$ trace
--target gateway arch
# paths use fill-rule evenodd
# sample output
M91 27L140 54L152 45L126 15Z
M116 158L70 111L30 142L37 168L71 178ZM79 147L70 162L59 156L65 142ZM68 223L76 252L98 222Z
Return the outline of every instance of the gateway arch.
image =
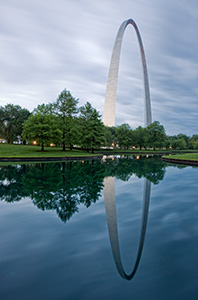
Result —
M128 19L122 23L118 31L115 41L112 54L110 65L108 78L106 92L105 100L103 117L103 121L104 125L109 126L115 126L115 112L116 102L117 86L119 66L120 55L123 36L126 28L130 23L134 27L137 37L140 49L142 63L143 71L144 95L144 125L147 126L152 123L151 110L150 97L148 77L146 62L144 50L142 40L138 28L136 24L132 19Z

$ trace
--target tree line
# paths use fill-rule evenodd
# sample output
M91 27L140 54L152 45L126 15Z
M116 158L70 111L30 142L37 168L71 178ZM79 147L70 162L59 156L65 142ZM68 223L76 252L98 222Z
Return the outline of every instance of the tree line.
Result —
M18 105L8 104L4 107L0 106L0 138L8 143L27 143L32 144L34 140L41 148L44 152L44 146L51 144L61 146L64 152L68 146L72 150L74 145L93 152L97 148L101 147L126 149L135 148L144 149L148 148L157 149L167 148L180 149L198 149L198 134L194 134L191 138L182 133L174 136L167 136L165 132L164 126L157 121L155 121L145 128L140 126L133 130L127 123L116 127L107 127L102 123L101 116L97 110L88 102L84 106L78 107L79 100L73 97L70 91L64 89L60 94L55 102L48 104L44 104L38 105L31 114L27 109L22 108Z
M105 127L105 132L106 144L108 147L117 145L121 149L130 149L130 148L134 149L138 148L139 149L154 149L152 150L161 149L191 149L198 150L198 134L195 134L190 137L182 133L172 136L166 135L166 133L163 125L161 125L159 121L155 121L145 128L140 126L133 130L128 124L123 124L117 127Z

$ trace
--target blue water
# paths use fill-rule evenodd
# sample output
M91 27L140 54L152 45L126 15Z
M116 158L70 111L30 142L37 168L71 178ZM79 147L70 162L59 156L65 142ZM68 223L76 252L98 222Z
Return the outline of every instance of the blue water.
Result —
M160 158L143 159L129 158L115 158L102 162L75 162L62 165L61 163L51 164L0 166L0 299L4 300L16 299L25 300L45 299L49 300L100 299L150 299L154 300L173 299L198 299L198 168L170 165L161 162ZM138 250L141 230L145 180L150 179L150 186L149 209L143 248L136 273L130 281L121 277L112 252L106 217L103 187L103 179L114 178L118 234L119 238L120 254L125 272L130 273L133 268Z

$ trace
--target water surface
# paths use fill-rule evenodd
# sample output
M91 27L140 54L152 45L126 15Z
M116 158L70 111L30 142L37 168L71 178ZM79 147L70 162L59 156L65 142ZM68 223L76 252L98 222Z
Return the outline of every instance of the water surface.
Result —
M15 165L1 165L0 171L0 299L48 299L110 299L173 299L197 299L198 289L197 263L198 255L198 168L169 165L154 157L113 157L105 160L59 163ZM131 278L123 275L133 273Z

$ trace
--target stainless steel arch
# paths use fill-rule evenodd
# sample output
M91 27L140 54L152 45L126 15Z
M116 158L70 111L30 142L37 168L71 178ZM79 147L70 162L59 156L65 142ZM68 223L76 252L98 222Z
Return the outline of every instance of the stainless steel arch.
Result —
M142 214L142 219L140 235L139 244L136 258L134 266L130 274L126 274L123 267L120 252L118 232L117 225L116 208L115 193L115 188L114 177L108 177L104 179L104 196L106 215L107 222L110 241L112 251L116 267L121 277L127 280L131 280L134 276L137 270L140 260L144 244L148 215L150 196L151 182L145 178L144 185L143 203Z
M146 127L152 122L151 111L150 97L148 77L145 55L142 40L138 28L136 24L132 19L128 19L122 23L118 31L115 41L112 54L110 65L108 78L106 92L104 108L103 119L103 123L107 126L115 126L115 113L116 101L117 87L118 75L120 55L123 36L126 28L129 24L133 25L136 32L140 49L143 71L144 95L144 123Z

